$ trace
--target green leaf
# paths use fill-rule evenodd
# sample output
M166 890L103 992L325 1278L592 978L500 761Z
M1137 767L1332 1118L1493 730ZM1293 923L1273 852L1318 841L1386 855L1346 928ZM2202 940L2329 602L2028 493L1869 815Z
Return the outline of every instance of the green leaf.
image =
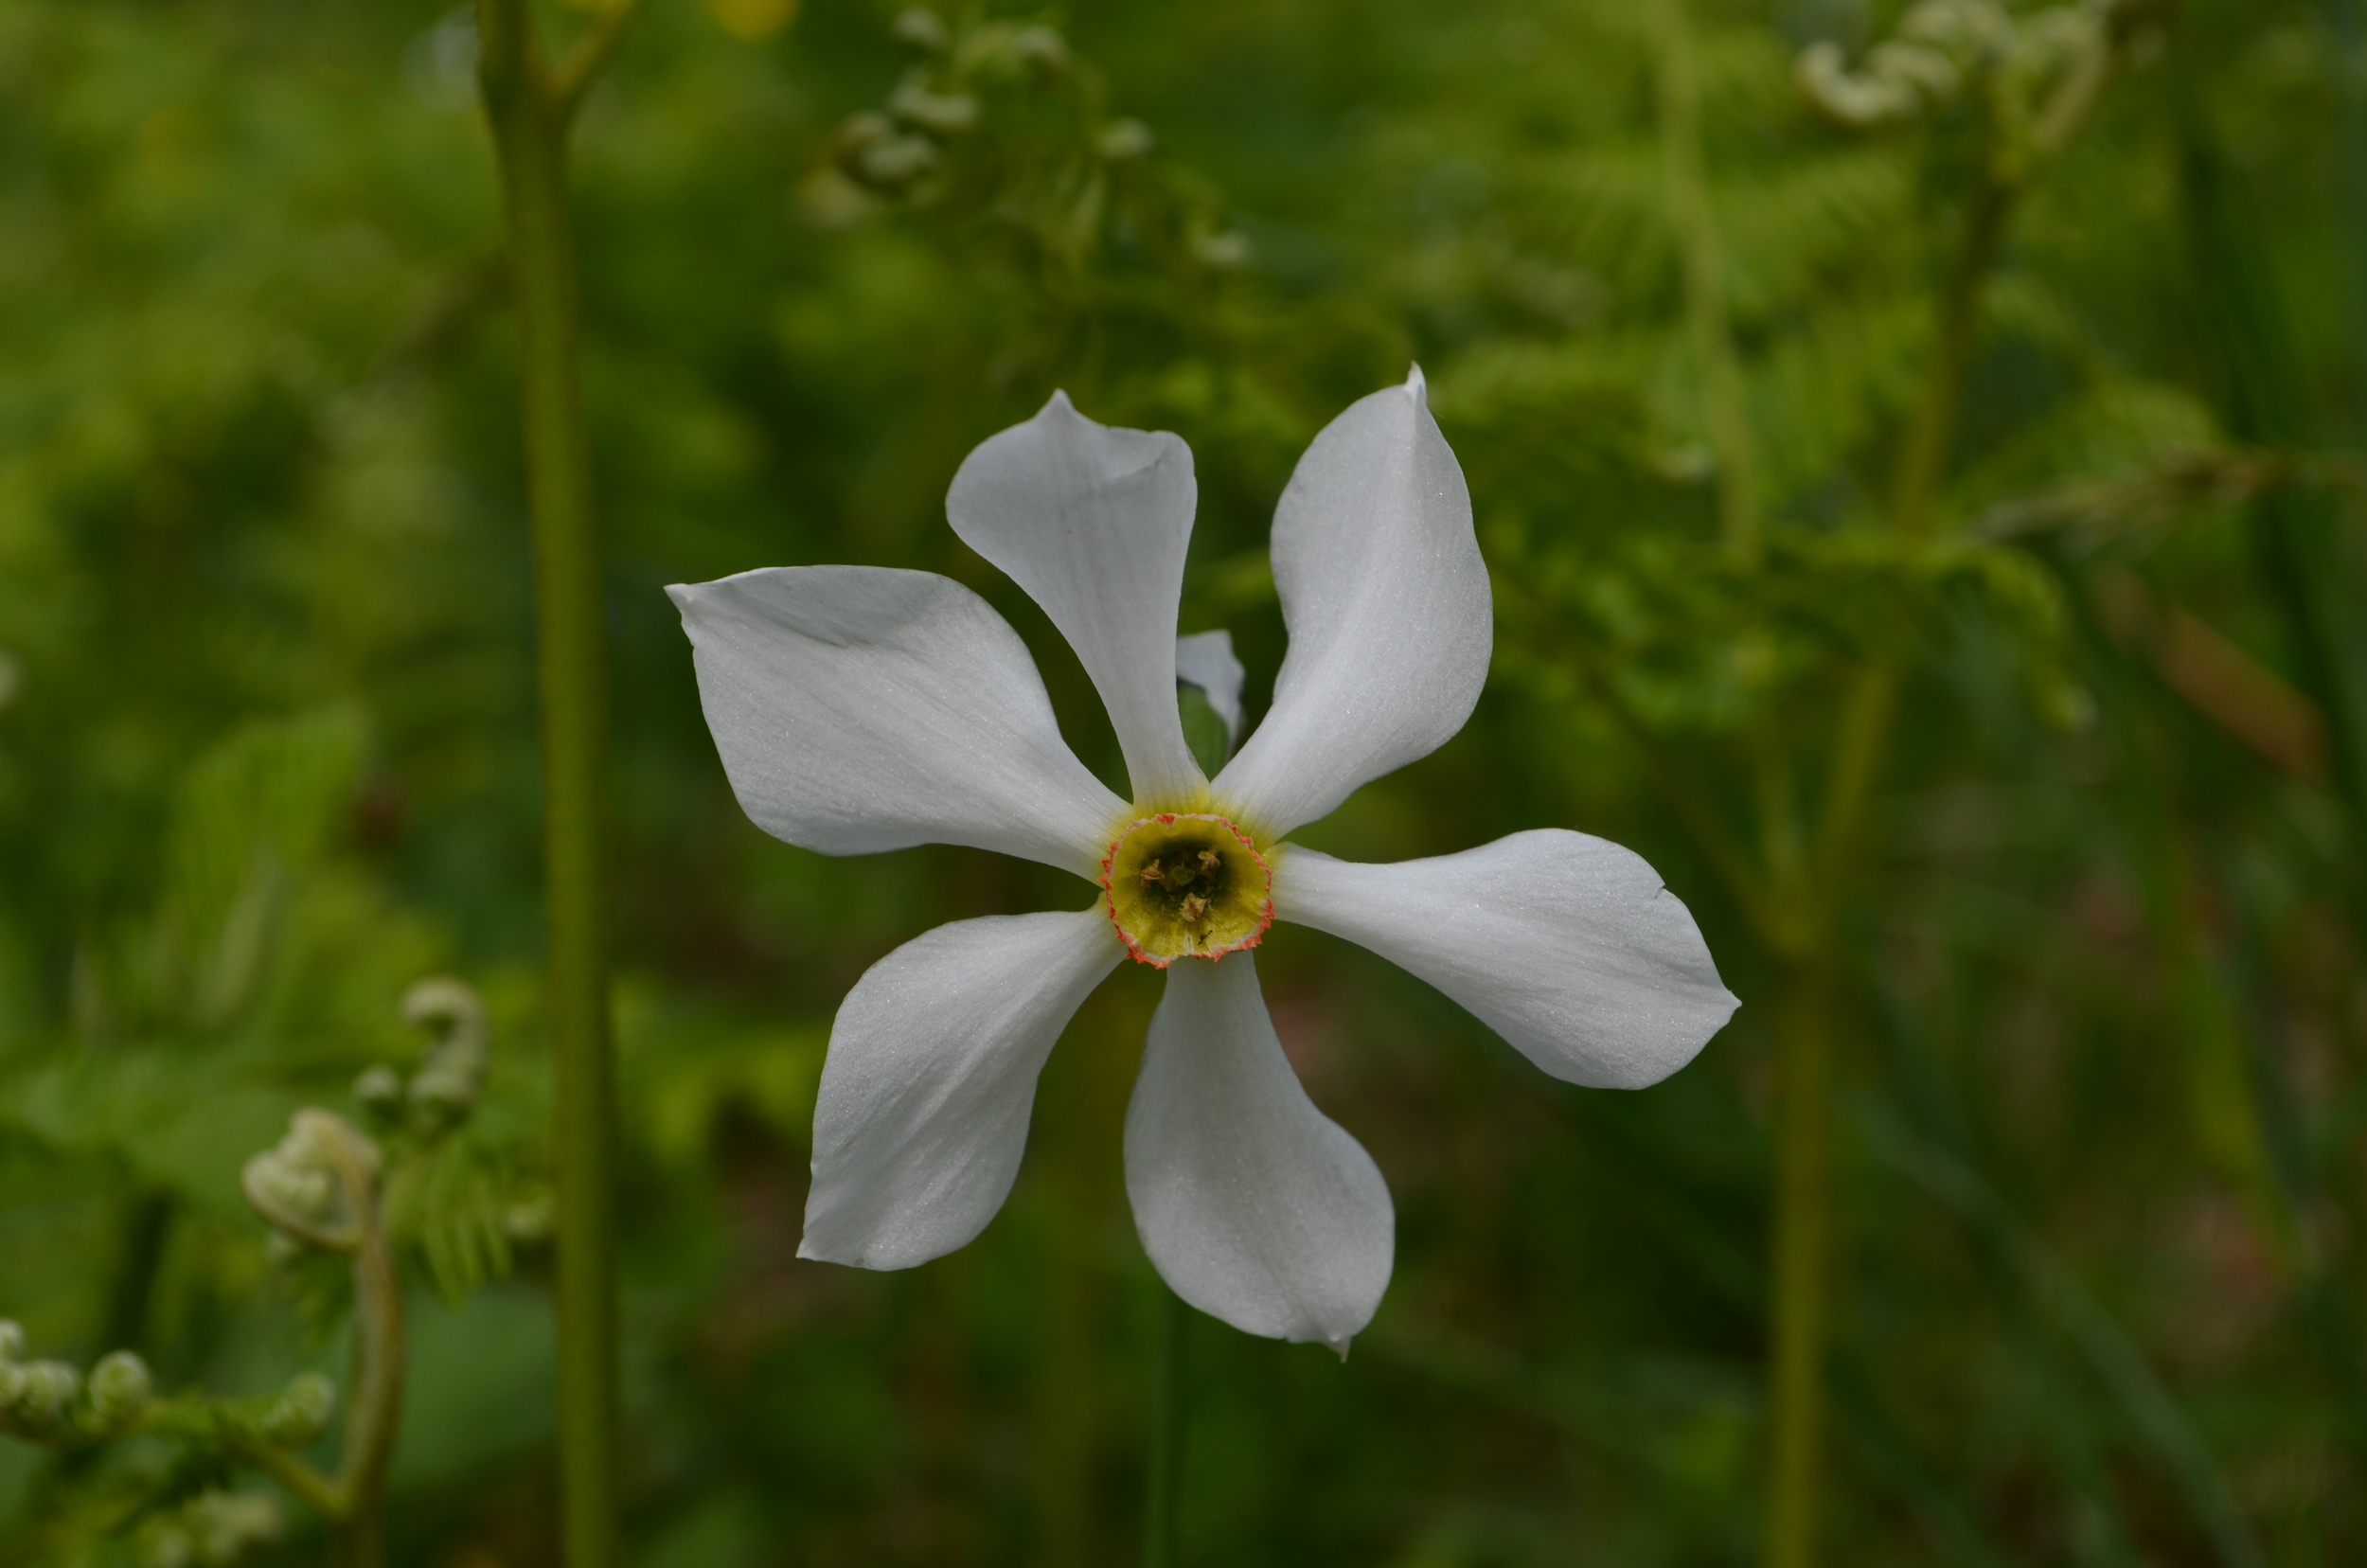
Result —
M1179 681L1177 685L1179 712L1186 743L1204 774L1213 777L1230 757L1233 739L1225 720L1212 705L1205 692L1194 684Z

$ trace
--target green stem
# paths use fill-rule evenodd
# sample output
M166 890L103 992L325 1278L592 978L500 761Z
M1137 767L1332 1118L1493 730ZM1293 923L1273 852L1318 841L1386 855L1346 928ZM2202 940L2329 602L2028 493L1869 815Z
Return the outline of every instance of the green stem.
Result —
M549 75L549 99L562 134L638 16L647 7L649 0L609 0L604 9L596 14L566 56Z
M1869 1108L1857 1118L1870 1150L1961 1216L2062 1330L2111 1392L2135 1433L2155 1450L2225 1568L2266 1568L2266 1559L2209 1450L2124 1329L2094 1300L2075 1276L1946 1139L1918 1134Z
M1743 565L1755 564L1761 548L1754 444L1741 373L1731 334L1723 288L1723 260L1701 149L1698 82L1694 72L1690 27L1682 0L1657 0L1648 8L1657 47L1657 87L1664 179L1682 266L1688 336L1701 376L1704 424L1717 465L1720 533L1727 550Z
M2341 215L2342 270L2348 279L2351 338L2349 363L2353 402L2351 413L2355 433L2367 436L2367 87L2358 80L2358 63L2367 49L2367 10L2358 0L2324 0L2341 66L2335 78L2340 86L2336 210Z
M219 1438L224 1449L242 1463L275 1481L317 1517L336 1527L342 1519L346 1501L333 1483L322 1477L300 1458L251 1437L224 1432Z
M1778 1143L1774 1219L1771 1392L1771 1460L1764 1557L1768 1568L1810 1568L1815 1559L1825 1397L1824 1373L1826 1307L1831 1042L1831 971L1822 956L1784 966L1771 1019L1776 1055Z
M617 1559L614 1504L619 1400L612 1167L614 1078L603 947L607 908L602 842L608 686L587 433L579 385L577 278L565 154L572 114L638 6L613 7L556 74L543 62L524 0L479 0L483 93L498 152L520 338L525 446L533 532L544 776L548 1007L555 1074L560 1451L563 1537L569 1568L606 1568Z
M2260 227L2204 110L2190 45L2181 41L2173 48L2171 80L2180 142L2181 205L2200 289L2195 312L2198 340L2216 379L2230 432L2244 441L2287 449L2309 438L2301 347L2254 239ZM2280 489L2258 498L2248 521L2258 569L2287 627L2302 685L2325 713L2331 734L2334 781L2358 841L2367 844L2367 648L2343 557L2340 515L2329 496ZM2367 919L2367 872L2355 861L2346 868L2354 908Z
M1768 1568L1809 1568L1816 1562L1825 1388L1823 1375L1828 1263L1827 1226L1835 923L1887 757L1902 683L1897 669L1877 665L1857 675L1840 717L1810 881L1792 900L1804 908L1805 939L1786 960L1772 1015L1778 1094L1771 1362L1770 1378L1771 1474L1763 1559ZM1933 352L1901 453L1893 495L1892 529L1906 540L1928 535L1977 334L1983 293L1998 256L2013 204L2014 186L1985 175L1976 196L1940 309Z
M1923 389L1904 441L1893 489L1892 523L1900 535L1916 539L1931 531L1933 502L1954 434L1958 404L1976 343L1985 283L1995 265L2014 203L2015 186L1984 174L1968 212L1963 242L1942 303L1933 351L1927 367Z
M346 1223L332 1231L288 1214L251 1163L242 1183L249 1204L263 1221L294 1239L349 1257L357 1332L343 1450L337 1475L325 1478L297 1455L266 1439L233 1409L209 1404L168 1401L151 1407L145 1430L196 1429L241 1461L277 1482L330 1527L337 1568L382 1568L386 1477L400 1426L407 1361L407 1338L402 1292L395 1250L385 1229L376 1149L342 1118L318 1111L333 1135L331 1166L343 1199Z
M378 1197L375 1171L362 1156L358 1141L347 1146L341 1176L357 1236L352 1259L357 1340L343 1455L334 1488L345 1508L336 1531L338 1568L379 1568L383 1559L383 1522L386 1478L400 1425L407 1355L407 1337L400 1281Z
M1180 1560L1182 1479L1187 1434L1186 1344L1190 1309L1163 1282L1158 1289L1159 1304L1157 1351L1143 1560L1146 1568L1175 1568Z
M1901 683L1896 669L1878 666L1861 670L1854 680L1842 709L1834 755L1825 782L1824 811L1819 832L1819 855L1813 877L1826 896L1816 905L1815 929L1828 929L1841 913L1835 894L1843 883L1858 847L1873 792L1879 778Z

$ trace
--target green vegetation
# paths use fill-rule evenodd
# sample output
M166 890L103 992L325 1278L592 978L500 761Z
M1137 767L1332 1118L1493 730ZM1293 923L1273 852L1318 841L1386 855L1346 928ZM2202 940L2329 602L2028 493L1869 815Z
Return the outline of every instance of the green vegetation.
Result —
M474 7L395 0L9 0L0 14L0 1566L373 1560L377 1488L390 1563L527 1568L558 1560L561 1479L608 1471L585 1416L616 1398L619 1559L654 1567L1129 1562L1147 1537L1182 1565L2200 1564L2333 1568L2367 1546L2367 8L2358 0L1891 4L1884 0L1240 0L1047 10L792 0L656 0L582 94L480 97ZM1636 846L1695 912L1743 1009L1690 1069L1634 1095L1551 1083L1441 996L1344 942L1278 927L1259 969L1309 1093L1375 1153L1398 1203L1397 1274L1353 1359L1249 1339L1175 1308L1140 1256L1118 1171L1119 1126L1155 982L1129 969L1085 1007L1049 1066L1019 1188L980 1241L907 1274L797 1260L810 1114L832 1009L866 965L937 920L1079 904L1059 873L963 849L828 861L761 835L724 785L666 586L769 564L846 561L939 570L980 591L1028 638L1077 754L1114 782L1118 749L1081 668L1039 611L950 534L942 499L962 454L1063 387L1091 418L1184 435L1201 483L1183 629L1232 631L1258 716L1284 648L1265 531L1290 466L1317 428L1417 360L1469 482L1499 611L1491 685L1461 736L1298 837L1366 860L1440 853L1551 823ZM546 986L543 691L566 710L559 882L606 892L617 1127L597 1141L598 920L560 898L561 992ZM586 1180L614 1182L616 1307L581 1272L562 1290L591 1339L559 1351L555 1237L589 1235ZM561 175L572 185L587 495L572 456ZM551 62L625 15L525 4ZM622 1323L612 1390L596 1320Z

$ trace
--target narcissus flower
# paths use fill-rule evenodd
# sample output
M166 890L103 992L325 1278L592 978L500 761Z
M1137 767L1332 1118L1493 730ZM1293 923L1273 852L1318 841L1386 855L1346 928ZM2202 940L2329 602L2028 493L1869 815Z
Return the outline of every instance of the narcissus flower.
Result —
M1166 973L1125 1124L1126 1182L1141 1238L1160 1274L1188 1303L1254 1334L1344 1346L1374 1313L1392 1271L1395 1216L1382 1176L1362 1147L1310 1102L1283 1053L1262 998L1253 953L1276 918L1361 942L1447 993L1551 1075L1584 1085L1640 1088L1683 1066L1735 1007L1684 905L1629 850L1571 830L1530 830L1458 854L1392 864L1348 863L1287 842L1361 786L1434 750L1464 725L1483 686L1492 644L1491 597L1461 470L1429 411L1420 372L1355 403L1316 437L1279 502L1271 546L1290 643L1269 713L1212 781L1194 759L1178 715L1179 658L1227 724L1237 725L1240 668L1220 638L1175 636L1196 493L1190 450L1177 436L1099 426L1057 394L1035 419L986 440L960 466L947 501L954 532L1027 592L1071 643L1110 711L1131 783L1131 804L1114 796L1062 742L1042 682L1018 634L970 589L932 573L852 566L771 568L670 591L693 643L703 709L739 803L767 832L826 854L858 854L934 842L993 849L1069 869L1099 889L1090 909L959 920L920 935L874 965L839 1008L822 1078L802 1256L873 1268L906 1268L964 1246L1002 1206L1020 1167L1037 1078L1059 1034L1091 990L1130 958Z

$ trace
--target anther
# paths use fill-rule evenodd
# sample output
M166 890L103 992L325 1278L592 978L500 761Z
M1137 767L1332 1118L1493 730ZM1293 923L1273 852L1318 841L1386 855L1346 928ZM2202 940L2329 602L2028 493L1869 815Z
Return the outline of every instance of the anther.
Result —
M1232 824L1213 814L1158 812L1127 825L1102 862L1102 882L1112 923L1135 960L1165 969L1170 960L1188 956L1209 958L1256 946L1272 919L1271 868L1251 839Z

